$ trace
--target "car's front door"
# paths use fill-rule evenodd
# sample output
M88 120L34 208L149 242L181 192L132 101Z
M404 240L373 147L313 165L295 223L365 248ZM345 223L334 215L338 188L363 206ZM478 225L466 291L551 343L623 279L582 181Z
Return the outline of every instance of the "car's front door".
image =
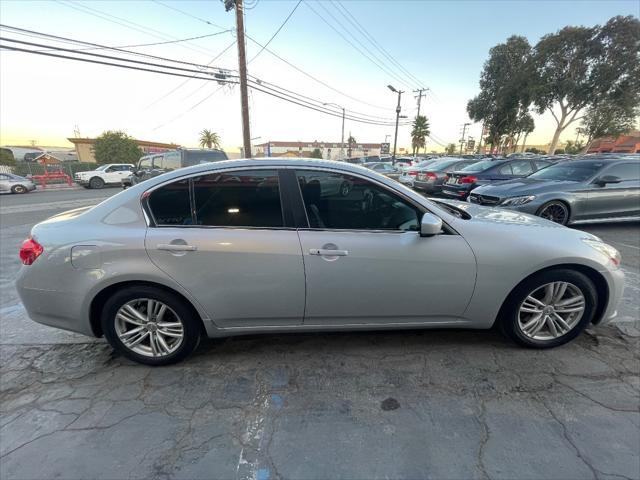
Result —
M307 294L304 325L334 325L345 324L364 325L429 323L433 324L456 322L464 312L474 288L476 272L475 258L469 246L461 236L448 232L428 238L419 236L419 223L422 212L421 208L385 186L357 176L328 171L298 170L297 176L309 226L299 230L305 267ZM323 185L348 184L349 189L330 194Z
M640 216L640 161L630 161L609 166L601 171L598 176L591 184L588 192L587 207L587 216L591 218L609 218L635 216ZM598 179L607 176L620 178L620 182L603 184L598 183Z
M126 165L111 165L105 172L105 183L114 183L119 184L121 179L126 177L130 175L130 168Z
M274 170L252 169L208 174L174 182L153 191L148 198L148 204L155 226L148 228L145 243L149 256L154 263L195 297L218 327L290 326L302 323L305 297L304 269L299 240L295 228L289 228L283 219L278 172Z

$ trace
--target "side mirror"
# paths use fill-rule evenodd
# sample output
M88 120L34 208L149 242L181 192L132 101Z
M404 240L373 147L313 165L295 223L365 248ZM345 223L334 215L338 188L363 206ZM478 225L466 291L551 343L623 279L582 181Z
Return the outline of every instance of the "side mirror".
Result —
M605 186L606 184L613 183L619 183L623 180L619 177L611 175L605 175L603 176L598 178L593 182L596 184L601 186Z
M437 235L442 232L442 220L434 214L430 213L425 213L422 218L420 228L420 237L427 237Z

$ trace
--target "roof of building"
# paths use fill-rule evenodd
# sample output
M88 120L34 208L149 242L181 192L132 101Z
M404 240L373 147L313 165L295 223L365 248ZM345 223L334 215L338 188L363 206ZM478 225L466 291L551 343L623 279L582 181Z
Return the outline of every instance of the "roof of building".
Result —
M314 141L310 142L292 141L270 141L260 144L254 146L257 147L268 147L266 146L274 147L307 148L340 148L340 142L334 142ZM355 144L356 148L369 148L373 149L382 147L380 143L364 143L356 142ZM342 148L348 148L348 143L342 143ZM332 146L336 145L336 147Z
M137 144L142 147L158 147L162 148L175 149L179 147L179 144L169 143L164 143L156 142L134 139ZM96 140L95 138L77 138L68 138L67 140L74 144L94 144Z

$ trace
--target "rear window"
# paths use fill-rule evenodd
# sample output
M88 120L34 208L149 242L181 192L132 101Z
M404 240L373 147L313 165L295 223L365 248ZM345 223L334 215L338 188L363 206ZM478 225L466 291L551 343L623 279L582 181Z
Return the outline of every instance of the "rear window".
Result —
M185 162L185 166L189 166L193 165L224 160L227 160L228 158L225 152L216 150L184 150Z
M493 161L489 160L484 160L465 167L460 171L469 172L478 172L486 170L491 167L496 165L497 163Z

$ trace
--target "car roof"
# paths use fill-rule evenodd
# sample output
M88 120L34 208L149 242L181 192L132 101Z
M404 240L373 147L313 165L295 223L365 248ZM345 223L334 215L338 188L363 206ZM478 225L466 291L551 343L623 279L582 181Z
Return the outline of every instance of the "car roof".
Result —
M569 164L573 166L584 167L598 167L624 162L636 162L640 161L636 158L623 158L625 157L607 158L598 157L596 158L590 158L570 159L564 160L556 164Z

